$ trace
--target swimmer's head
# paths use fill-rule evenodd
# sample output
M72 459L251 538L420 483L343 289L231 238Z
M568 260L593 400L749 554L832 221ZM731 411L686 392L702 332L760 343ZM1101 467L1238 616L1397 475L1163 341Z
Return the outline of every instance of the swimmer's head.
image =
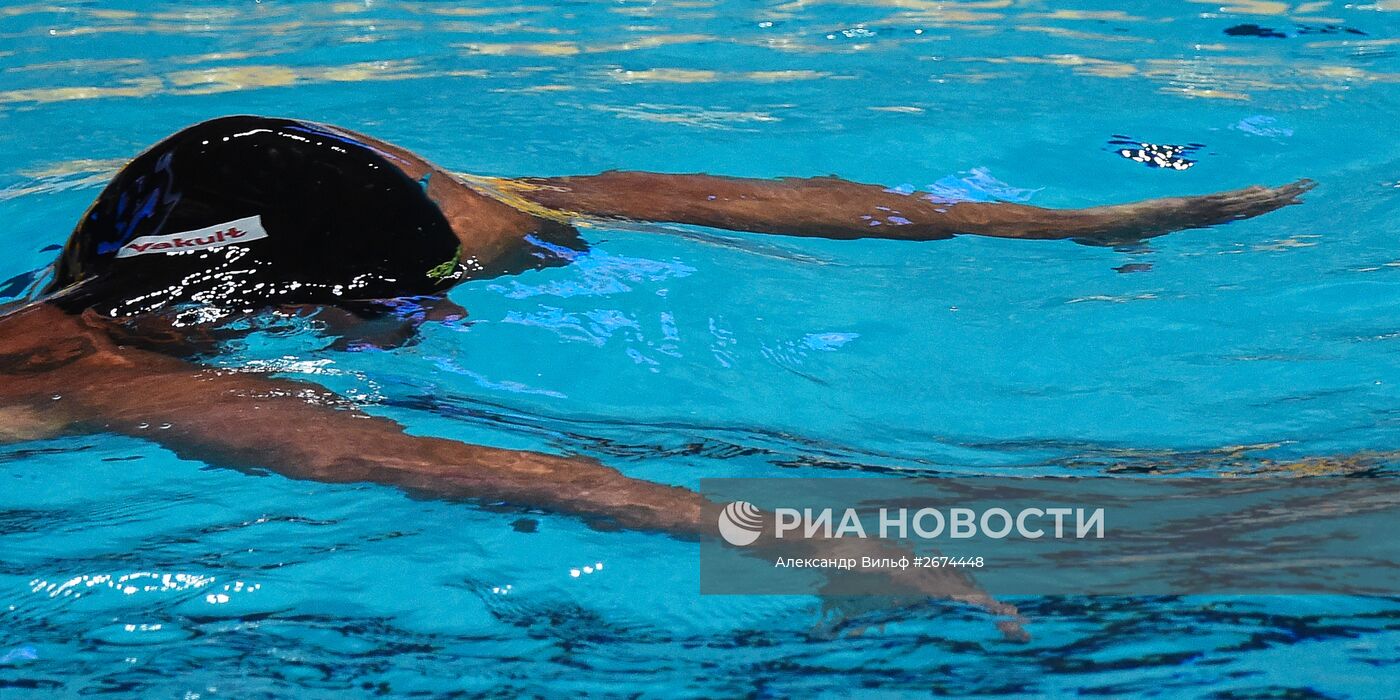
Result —
M443 215L420 186L373 147L313 124L256 117L228 117L195 125L157 144L122 169L86 213L63 250L49 289L59 303L115 316L127 316L182 305L238 310L284 303L319 303L421 295L439 292L460 276L459 242Z

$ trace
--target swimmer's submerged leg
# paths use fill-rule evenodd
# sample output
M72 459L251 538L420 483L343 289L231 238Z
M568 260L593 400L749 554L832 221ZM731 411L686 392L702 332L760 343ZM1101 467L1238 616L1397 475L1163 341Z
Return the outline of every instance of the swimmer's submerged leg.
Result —
M520 194L543 206L578 216L687 223L731 230L838 239L880 238L903 240L936 240L964 234L1027 239L1069 239L1092 244L1114 244L1144 239L1184 229L1207 227L1256 216L1299 202L1298 197L1315 185L1307 179L1277 187L1251 187L1208 195L1161 198L1125 204L1079 209L1049 209L1006 202L940 202L925 193L907 193L830 177L770 180L613 171L595 176L519 179Z

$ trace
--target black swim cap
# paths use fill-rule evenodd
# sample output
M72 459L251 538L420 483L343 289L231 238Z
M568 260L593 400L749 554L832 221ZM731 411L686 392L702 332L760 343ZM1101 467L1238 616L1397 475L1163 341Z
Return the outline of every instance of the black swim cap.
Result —
M49 291L63 306L122 317L187 303L210 309L242 310L279 303L318 303L424 295L442 291L460 276L460 243L440 210L419 185L373 147L319 124L238 115L212 120L187 128L153 146L123 168L84 215L61 254Z

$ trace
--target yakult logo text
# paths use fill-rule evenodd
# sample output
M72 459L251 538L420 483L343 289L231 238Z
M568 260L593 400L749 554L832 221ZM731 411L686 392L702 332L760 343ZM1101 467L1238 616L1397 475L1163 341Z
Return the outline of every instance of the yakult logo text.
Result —
M138 237L123 246L117 253L117 259L153 253L173 253L217 248L232 244L267 238L268 234L262 225L260 214L191 231L163 235Z

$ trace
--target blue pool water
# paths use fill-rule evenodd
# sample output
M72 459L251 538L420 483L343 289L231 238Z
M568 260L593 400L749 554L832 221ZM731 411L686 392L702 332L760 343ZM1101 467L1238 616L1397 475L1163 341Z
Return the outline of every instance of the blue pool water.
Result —
M1316 178L1305 205L1221 228L1180 233L1129 249L972 238L926 243L802 240L671 227L594 227L583 232L595 249L574 266L461 285L450 296L471 312L467 322L426 326L420 344L388 352L333 351L313 332L253 335L217 360L224 366L320 382L421 433L498 446L593 456L635 477L694 487L701 477L1009 473L1018 475L1261 471L1307 458L1366 455L1376 473L1391 472L1400 443L1400 12L1395 0L1198 2L632 1L573 3L267 2L0 4L0 279L15 298L122 160L183 125L226 113L286 115L336 123L401 144L451 169L492 176L559 175L617 168L755 176L816 175L1069 207ZM656 535L595 531L568 517L506 513L408 497L384 486L315 484L210 467L134 439L95 435L5 444L0 459L0 698L113 693L193 698L396 693L787 695L848 692L1195 697L1387 697L1400 685L1400 603L1358 598L1019 599L1033 641L1007 644L980 613L944 604L823 626L815 598L698 596L695 546ZM1115 153L1126 141L1197 145L1190 169L1151 168Z

